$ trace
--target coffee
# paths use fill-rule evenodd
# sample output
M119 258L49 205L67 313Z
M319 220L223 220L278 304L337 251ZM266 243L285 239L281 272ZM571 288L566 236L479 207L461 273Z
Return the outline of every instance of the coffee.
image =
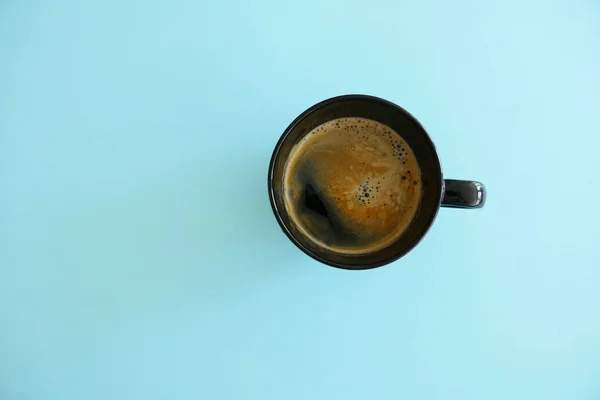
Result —
M290 153L284 169L284 185L285 207L297 229L319 246L343 254L363 254L373 252L388 246L398 239L411 223L418 211L422 193L420 169L412 150L403 138L388 126L367 118L342 118L329 121L313 129L296 144Z

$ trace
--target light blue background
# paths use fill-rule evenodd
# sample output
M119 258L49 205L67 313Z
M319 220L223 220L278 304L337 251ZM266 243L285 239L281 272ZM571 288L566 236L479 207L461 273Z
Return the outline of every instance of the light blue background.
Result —
M600 4L595 0L521 1L240 1L105 1L67 2L3 0L0 4L0 400L161 399L600 399L600 205ZM417 249L389 267L355 273L326 267L306 257L279 231L266 196L266 169L273 146L288 123L311 104L346 92L378 95L400 104L420 119L436 142L447 177L482 180L490 190L484 211L442 210L431 232Z

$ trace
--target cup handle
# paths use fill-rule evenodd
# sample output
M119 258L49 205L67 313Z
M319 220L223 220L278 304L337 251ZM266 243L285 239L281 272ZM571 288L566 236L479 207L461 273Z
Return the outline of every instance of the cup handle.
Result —
M441 204L442 207L457 208L465 208L470 209L483 207L486 199L486 191L484 186L482 183L474 181L444 179L444 193Z

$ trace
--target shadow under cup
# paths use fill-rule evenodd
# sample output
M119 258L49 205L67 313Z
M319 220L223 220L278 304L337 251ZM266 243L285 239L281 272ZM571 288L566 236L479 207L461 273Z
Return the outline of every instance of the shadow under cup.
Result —
M433 143L424 129L407 111L392 103L379 98L363 95L348 95L328 99L310 108L293 121L283 134L275 148L269 168L268 184L270 201L277 220L285 233L300 249L313 258L328 265L346 269L367 269L381 266L400 258L411 250L425 234L433 222L439 209L444 186L440 163ZM292 220L284 204L284 169L292 148L307 134L316 127L328 121L345 117L359 117L371 119L388 126L401 135L413 151L421 170L422 192L420 207L412 222L397 240L385 248L370 253L360 254L343 254L321 247L303 234Z

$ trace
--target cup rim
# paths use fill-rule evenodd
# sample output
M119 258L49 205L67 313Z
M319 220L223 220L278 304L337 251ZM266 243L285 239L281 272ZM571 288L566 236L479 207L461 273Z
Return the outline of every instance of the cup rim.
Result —
M418 120L406 110L400 106L392 102L376 96L361 94L348 94L331 97L315 104L304 111L293 120L284 131L277 142L273 151L269 165L267 183L269 199L272 210L279 225L282 230L291 241L304 253L315 260L332 267L348 270L366 270L381 267L393 263L407 254L419 244L429 231L438 214L443 196L444 190L444 183L442 167L436 147L428 133ZM273 182L275 165L283 143L299 122L309 116L314 112L335 102L346 100L364 100L382 103L382 104L394 109L403 114L418 126L423 135L423 139L427 141L432 151L437 164L437 168L439 172L439 190L437 194L437 206L431 214L425 227L416 239L401 252L393 256L375 263L368 264L358 268L350 266L346 264L335 262L315 254L305 247L292 233L283 221L276 203Z

